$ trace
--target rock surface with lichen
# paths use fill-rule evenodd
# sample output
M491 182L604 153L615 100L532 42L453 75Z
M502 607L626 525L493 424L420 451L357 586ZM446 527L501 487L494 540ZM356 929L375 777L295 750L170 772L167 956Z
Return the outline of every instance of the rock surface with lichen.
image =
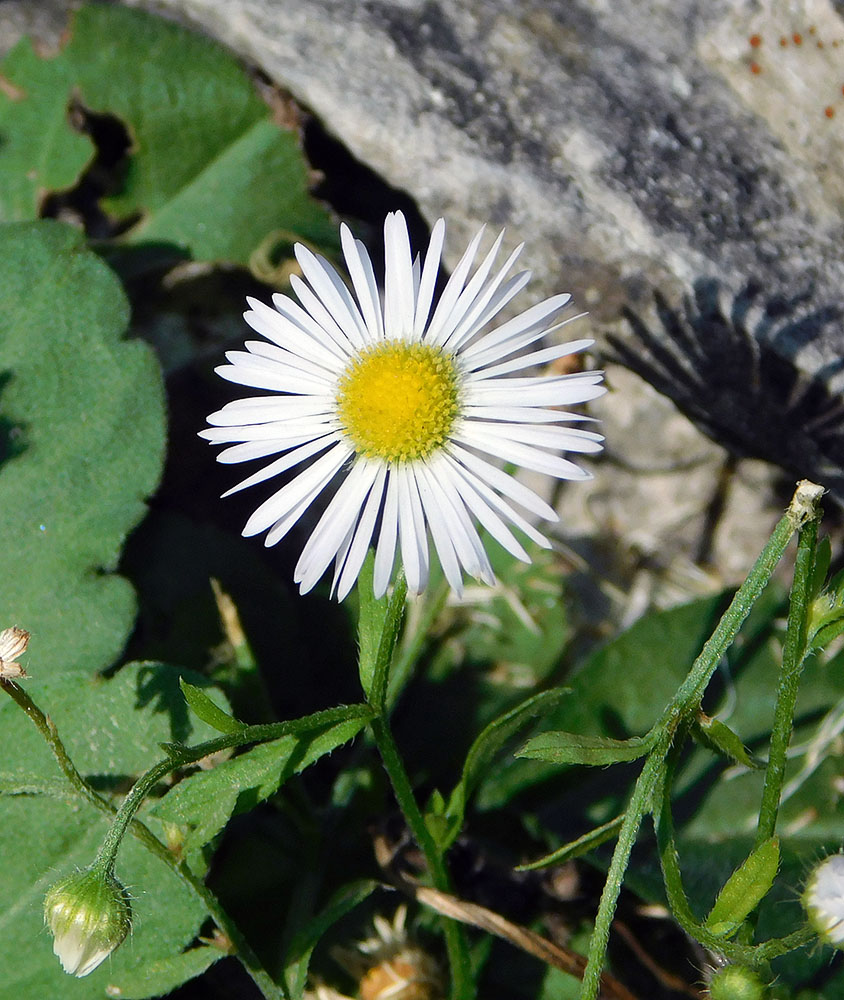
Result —
M523 260L534 272L536 293L570 290L587 309L614 391L597 407L609 440L609 454L590 492L570 491L561 500L568 536L589 533L626 539L627 584L634 565L658 562L672 575L694 577L697 557L712 561L724 578L746 569L774 518L768 502L772 475L763 465L739 462L713 528L707 519L725 454L625 369L637 372L733 454L775 462L790 475L817 479L844 499L844 335L842 325L844 172L844 24L841 4L822 0L522 0L471 0L458 4L426 0L127 0L197 27L216 37L283 87L361 162L416 201L425 220L448 217L452 256L483 221L526 243ZM59 20L66 4L45 4ZM5 14L29 6L9 0Z

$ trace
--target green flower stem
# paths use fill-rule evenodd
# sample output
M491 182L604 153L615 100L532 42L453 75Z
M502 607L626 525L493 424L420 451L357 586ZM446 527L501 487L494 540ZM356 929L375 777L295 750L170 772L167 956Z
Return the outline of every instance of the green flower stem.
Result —
M580 1000L596 1000L600 989L605 955L609 939L610 928L627 865L643 818L650 808L653 794L664 766L662 758L667 749L664 745L661 755L658 747L648 756L635 786L622 822L596 916L594 929L590 939L582 985Z
M350 707L341 706L337 708L324 710L303 718L277 723L246 726L238 730L191 747L174 744L167 745L169 755L146 772L139 778L121 805L98 853L98 860L102 859L107 863L113 863L127 827L148 793L169 772L194 763L221 750L233 748L253 743L266 742L321 727L334 721L345 721L354 717ZM364 704L357 706L359 716L368 720L372 714L370 707Z
M798 486L786 512L777 525L745 581L739 589L675 695L651 731L656 740L637 781L623 820L600 902L588 953L580 1000L596 1000L613 916L630 855L644 815L652 808L653 793L663 779L667 756L677 731L696 714L703 694L721 658L732 643L754 604L768 583L794 532L819 516L818 506L823 493L823 488L803 480Z
M412 833L423 853L435 887L442 892L452 894L452 886L443 855L426 824L389 725L388 693L393 659L405 610L407 589L405 577L400 573L384 612L369 694L369 704L376 714L369 724L397 802ZM469 954L463 927L446 917L443 922L451 974L451 1000L472 1000L474 991ZM373 620L364 622L363 614L374 616L382 613L377 602L369 602L362 611L360 629L371 627ZM372 585L367 580L360 585Z
M165 844L160 841L144 824L132 817L127 829L143 846L162 861L178 875L202 901L209 913L234 947L238 958L266 1000L280 1000L282 993L213 893L189 868L186 863L177 859ZM0 685L24 711L44 738L62 772L76 792L86 799L94 808L114 818L117 812L112 804L105 800L86 782L73 763L53 723L38 707L24 689L12 681L0 680ZM112 870L115 857L109 861L101 852L93 864Z
M775 527L771 536L746 579L735 595L712 635L695 661L688 675L654 728L658 730L665 728L676 729L680 721L697 708L705 690L721 658L732 643L754 604L769 581L773 572L794 532L808 522L817 519L819 502L823 492L822 487L803 481L799 485L786 512Z
M789 611L770 746L758 822L756 840L757 845L770 838L774 833L779 809L786 764L786 756L791 737L800 676L807 653L807 629L811 582L813 575L817 542L818 518L813 518L806 523L801 530L790 597Z
M412 787L385 716L377 716L370 724L378 749L392 786L396 800L427 862L435 888L445 893L454 894L444 860L417 804ZM474 995L469 955L462 928L452 920L447 918L443 921L452 979L452 1000L470 1000Z

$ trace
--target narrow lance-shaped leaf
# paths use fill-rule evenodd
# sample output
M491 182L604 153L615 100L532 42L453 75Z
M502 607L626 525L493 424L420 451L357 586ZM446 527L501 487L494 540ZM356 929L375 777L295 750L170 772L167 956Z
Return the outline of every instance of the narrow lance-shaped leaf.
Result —
M654 736L634 737L627 740L617 740L605 737L558 731L540 734L532 739L517 753L518 757L542 760L557 764L572 764L602 766L622 762L628 762L646 755L654 744Z
M216 704L199 688L180 678L180 687L187 703L198 718L221 733L232 733L244 729L245 725L223 710Z
M733 873L722 888L705 922L706 928L715 934L727 937L734 934L771 888L777 873L780 856L779 841L777 837L772 837L759 845Z
M703 745L735 762L754 769L759 769L762 765L752 757L750 753L736 733L717 719L708 716L700 712L692 730L694 737Z

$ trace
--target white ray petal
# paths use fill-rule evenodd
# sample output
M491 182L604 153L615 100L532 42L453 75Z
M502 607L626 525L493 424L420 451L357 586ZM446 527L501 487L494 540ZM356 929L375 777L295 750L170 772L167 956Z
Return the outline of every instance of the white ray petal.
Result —
M222 497L226 497L264 481L287 470L302 461L324 450L337 439L326 436L313 441L309 442L291 451L228 490Z
M404 570L409 592L418 595L426 586L428 575L428 545L423 513L415 479L407 465L399 465L395 470L398 489L398 517L399 539Z
M443 497L443 505L449 512L449 523L452 539L456 547L459 558L470 575L491 585L495 582L495 576L482 542L467 510L466 505L444 463L436 460L430 464L436 468L436 475L431 479L435 489Z
M592 475L572 462L534 447L504 439L493 431L489 431L480 423L464 424L462 432L457 438L470 446L487 452L502 460L512 462L522 467L545 473L556 478L583 481L592 479Z
M274 361L313 383L318 383L322 390L333 386L336 381L336 372L327 370L326 368L276 345L262 341L245 341L246 350L251 354L266 358Z
M367 498L363 513L356 528L350 545L342 560L338 560L334 583L338 600L342 601L348 594L358 577L370 543L383 496L387 472L386 467L382 465L378 467L376 479Z
M562 410L535 408L529 405L515 406L485 406L466 403L461 408L461 417L466 420L479 419L499 419L511 421L537 423L572 422L582 422L597 423L597 419L584 414Z
M384 310L386 338L390 340L411 339L415 310L411 250L406 222L401 212L393 212L386 217L384 227L385 251Z
M463 591L462 571L452 537L452 524L431 482L431 475L424 463L419 463L414 469L421 500L427 521L430 527L435 547L447 581L459 597Z
M601 451L601 443L605 438L600 434L575 428L561 427L545 425L537 426L521 423L512 423L496 422L485 425L504 438L544 448L585 453L595 453Z
M361 348L366 342L366 329L365 324L348 290L335 270L324 258L315 254L301 244L296 244L294 252L304 275L330 315L354 347Z
M242 315L252 329L277 345L324 368L329 372L338 369L337 350L333 344L329 347L328 340L311 319L309 324L301 319L300 314L305 315L297 303L285 296L276 293L273 297L275 309L250 296L246 299L251 308Z
M595 342L591 338L558 345L530 352L499 364L485 366L479 369L474 365L471 374L466 374L466 379L470 382L494 378L530 367L546 365L561 358L576 354L590 346Z
M334 343L345 358L353 356L356 352L356 344L338 324L331 312L325 307L317 294L305 281L296 274L291 274L290 279L290 285L303 307L325 333L326 339Z
M551 543L532 525L508 503L477 476L462 466L450 456L445 456L456 478L460 481L457 488L464 497L468 505L478 519L503 546L519 559L530 563L530 557L504 524L500 525L501 535L476 512L469 499L469 495L479 495L479 502L483 501L488 511L496 511L518 528L539 546L546 549L551 548Z
M416 340L421 338L425 329L429 316L439 270L446 228L444 219L440 218L434 225L425 257L417 295L413 333Z
M554 509L535 492L512 476L480 457L456 445L451 445L450 452L462 465L492 487L496 491L513 500L527 510L545 519L553 522L559 519Z
M227 403L222 409L210 415L207 419L212 426L254 425L281 420L288 420L295 416L301 416L301 408L305 407L306 415L310 415L314 412L313 407L317 407L318 412L325 404L312 395L307 397L267 395L269 396L247 397Z
M338 443L329 451L258 507L248 521L243 530L243 536L250 536L262 532L281 519L307 496L312 501L339 470L351 453L351 449L344 443Z
M452 351L462 351L467 343L475 338L491 321L528 283L531 277L531 271L524 271L512 277L499 290L494 281L490 287L490 294L485 293L468 316L464 319L448 341L447 348Z
M341 227L341 242L349 273L368 332L370 342L383 337L383 322L380 297L373 267L368 253L363 243L354 239L348 227L344 223Z
M571 299L571 294L559 294L543 300L475 341L461 352L461 357L468 361L474 360L476 356L489 351L494 347L509 341L518 336L550 326L554 317L567 307Z
M447 345L451 336L464 318L473 310L478 303L487 300L483 287L499 252L504 235L503 230L495 240L493 245L471 278L461 292L449 313L437 330L436 342L442 346ZM494 289L489 294L494 294Z
M483 226L471 242L448 281L438 302L425 335L425 341L434 344L439 344L439 332L447 321L451 310L461 294L466 279L475 257L484 232Z
M385 593L391 577L394 563L398 528L398 499L395 469L391 469L387 478L385 501L374 564L373 584L374 596L379 599Z
M362 461L356 462L328 505L305 545L294 570L294 582L300 584L300 592L304 594L311 590L322 576L330 563L335 557L344 541L359 520L365 499L376 478L378 470L376 463Z
M597 398L605 393L606 388L598 383L600 376L576 378L569 376L562 376L558 378L527 380L522 384L520 379L506 378L488 383L478 383L466 388L467 403L489 406L519 404L541 406L551 406L575 404Z
M273 439L266 441L257 441L247 440L243 443L237 444L223 450L215 457L220 464L233 464L258 459L288 451L312 440L315 435L306 435L283 440Z

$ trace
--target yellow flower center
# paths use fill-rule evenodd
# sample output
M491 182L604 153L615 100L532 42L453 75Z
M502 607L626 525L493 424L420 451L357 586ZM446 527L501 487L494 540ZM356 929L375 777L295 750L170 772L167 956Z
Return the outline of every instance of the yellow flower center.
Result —
M426 344L388 341L362 351L349 365L339 381L337 400L338 416L344 430L359 453L388 462L412 461L426 457L446 443L458 411L458 373L452 357L437 348Z

